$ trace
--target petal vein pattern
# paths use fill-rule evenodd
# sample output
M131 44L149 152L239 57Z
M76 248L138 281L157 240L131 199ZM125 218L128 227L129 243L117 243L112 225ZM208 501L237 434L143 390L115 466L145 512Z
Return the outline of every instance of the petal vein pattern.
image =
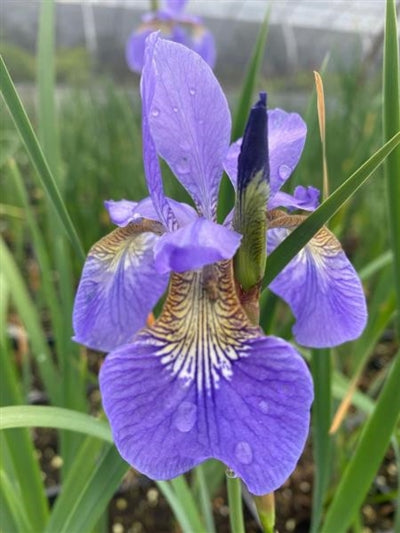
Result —
M145 325L147 316L167 287L168 275L159 275L154 266L153 248L163 228L160 223L143 219L140 223L131 223L123 228L118 228L95 244L90 251L83 270L74 305L73 322L75 334L74 340L95 349L107 352L131 340L136 332Z
M161 362L174 376L184 380L188 385L195 380L198 391L205 390L210 394L213 388L218 388L221 377L228 379L232 376L232 362L241 357L246 357L249 350L248 340L260 336L260 329L249 324L237 299L231 277L227 272L231 267L231 262L221 262L196 271L188 271L182 274L173 273L169 296L161 317L149 332L139 333L139 339L153 344L155 348L155 355L160 357Z
M107 357L101 369L100 382L104 408L110 423L117 448L126 461L153 479L169 479L185 472L197 464L211 457L221 460L240 476L253 494L263 494L274 490L283 483L293 470L304 446L309 426L309 410L312 400L312 383L305 363L292 346L279 338L263 336L259 328L250 324L236 295L231 261L223 261L196 271L173 275L163 312L154 325L139 332L132 343L119 348Z

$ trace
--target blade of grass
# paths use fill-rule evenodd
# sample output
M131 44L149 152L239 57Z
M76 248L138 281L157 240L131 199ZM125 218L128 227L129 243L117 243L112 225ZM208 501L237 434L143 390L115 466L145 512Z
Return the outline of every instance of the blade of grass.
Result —
M105 422L83 413L63 408L44 406L12 406L0 408L0 430L12 428L29 427L44 427L69 430L81 433L99 438L110 443L113 442L109 426Z
M397 21L395 0L386 0L386 17L384 47L383 74L383 104L384 142L400 131L400 81L399 46L397 28ZM400 337L400 221L400 147L398 147L386 158L384 169L386 177L389 219L394 260L393 264L395 277L395 285L397 296L397 307L399 311L397 317L398 336Z
M17 529L17 531L29 533L35 533L34 526L30 522L25 509L15 490L15 486L9 478L4 470L0 468L0 491L2 506L5 505L15 522Z
M0 57L0 68L1 90L4 99L20 136L24 144L33 165L37 172L43 188L46 192L63 227L68 237L78 256L83 260L85 256L79 237L66 209L53 175L45 158L36 136L4 62L2 57Z
M209 533L205 528L200 516L200 514L195 501L193 495L187 482L183 475L169 481L179 501L181 506L185 509L187 516L190 522L191 526L193 532L205 533Z
M267 287L275 277L304 246L310 239L340 208L367 180L393 149L400 144L400 131L388 141L339 187L299 226L269 255L265 275L262 284L263 288Z
M47 529L48 532L53 531L60 533L83 532L90 531L94 527L107 506L109 501L119 486L129 467L122 459L118 453L115 447L110 447L101 457L90 477L87 481L83 489L76 497L73 506L69 509L64 522L59 524L59 528L51 530Z
M195 472L198 489L199 494L200 506L205 523L207 533L214 533L216 532L212 509L211 496L207 483L206 477L204 471L204 465L200 465L196 467Z
M367 493L386 451L400 414L400 353L398 353L381 393L375 405L374 410L364 427L353 455L336 490L320 533L330 533L334 531L338 533L345 532L353 520Z
M35 307L29 294L23 279L8 249L1 238L0 245L1 269L9 286L13 288L12 297L20 317L28 333L32 351L38 365L38 370L48 393L53 403L57 404L60 399L60 379L56 368L52 360L51 354Z
M56 180L60 182L58 173L59 167L59 154L58 133L56 127L56 122L55 103L54 99L55 93L55 69L54 52L55 48L54 29L54 15L55 7L54 0L41 0L38 38L37 69L38 105L38 113L39 139L50 168L53 173Z
M15 429L1 435L0 451L2 456L1 463L1 468L6 468L7 464L12 472L12 480L19 488L19 496L32 527L37 531L41 531L48 518L48 506L39 466L35 454L33 443L27 430L23 429ZM23 400L18 382L18 378L14 364L14 358L5 338L6 327L6 320L5 307L8 301L6 280L0 275L0 300L1 304L0 323L0 366L1 370L0 377L0 405L21 404Z
M329 430L331 417L331 370L330 349L312 350L311 357L311 368L314 384L314 393L315 395L312 410L313 453L315 466L311 528L312 533L318 532L322 516L325 494L328 486L331 468L331 439L329 434Z
M243 135L249 112L253 102L255 87L261 70L264 57L269 21L269 10L268 10L261 25L244 80L233 120L232 129L232 141L237 140ZM235 194L233 186L226 175L221 182L219 209L219 220L224 220L226 216L234 206Z

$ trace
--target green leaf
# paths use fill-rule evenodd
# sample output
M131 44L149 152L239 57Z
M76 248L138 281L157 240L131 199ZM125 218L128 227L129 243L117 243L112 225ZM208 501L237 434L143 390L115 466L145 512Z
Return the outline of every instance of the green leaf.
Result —
M269 11L268 11L260 28L258 36L256 41L245 77L241 91L238 104L234 115L232 127L232 141L236 140L243 136L246 123L250 109L253 104L254 94L256 85L262 66L265 51L269 19ZM221 182L220 197L218 213L218 219L222 221L234 206L235 194L233 187L227 176L224 176Z
M54 51L55 47L54 30L54 13L55 9L54 0L42 0L40 10L37 62L38 69L37 74L39 129L39 139L50 168L58 182L59 154L58 133L56 127L55 98L55 64Z
M246 74L239 99L234 116L232 130L232 140L236 140L243 135L249 113L253 103L255 87L261 70L265 53L266 41L268 32L269 20L269 10L268 10L261 25Z
M352 522L368 491L386 451L400 414L400 353L398 353L372 414L366 423L364 427L353 455L336 490L320 533L344 533Z
M262 284L263 288L267 287L276 276L307 243L313 236L368 179L376 169L385 159L400 143L400 132L395 135L372 156L339 187L299 226L274 250L268 258L266 271Z
M79 432L88 435L93 436L108 442L113 443L109 426L104 422L89 415L79 412L57 407L39 406L9 406L0 408L0 430L11 428L28 427L46 427Z
M39 316L22 277L7 247L0 238L1 271L4 275L7 283L12 289L12 298L23 323L27 331L34 356L38 365L38 369L47 391L53 403L59 403L60 397L60 379L56 368L52 360L51 354L41 325Z
M331 381L331 370L330 349L321 349L319 350L312 350L311 357L311 367L314 384L315 396L312 411L312 427L313 441L312 439L314 461L315 465L314 476L312 515L311 532L318 532L323 510L325 494L328 486L331 469L331 449L332 445L329 433L331 418L331 390L332 386Z
M384 131L383 140L386 141L400 131L400 81L399 48L395 0L386 0L386 18L384 48L383 83L383 113ZM387 157L384 168L386 177L389 219L392 247L394 259L393 265L395 276L395 285L397 296L397 306L398 310L397 319L398 335L400 336L400 220L400 145Z
M1 90L2 95L7 105L12 118L28 153L32 163L37 172L44 190L45 190L64 229L70 241L79 257L83 260L85 256L79 237L66 209L53 175L45 158L36 136L4 62L2 57L0 57L0 68Z
M128 464L120 457L115 447L111 447L102 455L93 472L80 493L75 495L74 505L68 509L67 515L64 522L60 523L56 529L46 529L47 533L52 533L56 531L60 533L83 532L91 531L106 508L109 501L118 488L124 476L129 468Z

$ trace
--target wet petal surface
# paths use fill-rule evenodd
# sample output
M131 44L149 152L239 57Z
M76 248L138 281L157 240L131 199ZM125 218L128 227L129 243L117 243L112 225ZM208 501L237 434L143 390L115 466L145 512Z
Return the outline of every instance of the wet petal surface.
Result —
M160 39L156 33L147 39L149 55L153 58L148 63L148 68L143 71L143 81L153 89L146 100L146 112L150 131L158 153L165 159L179 180L188 190L202 214L210 219L214 218L219 184L222 174L222 164L228 150L231 120L226 98L210 67L194 52L179 44Z
M166 289L169 276L161 275L155 270L153 252L153 248L159 236L154 232L160 230L160 224L149 221L142 222L130 224L124 228L118 228L95 244L90 251L84 266L74 305L73 322L75 335L74 340L91 348L107 352L131 340L136 332L145 325L147 316Z
M323 227L270 284L270 289L286 301L291 308L296 320L293 330L297 342L305 346L316 347L332 347L354 339L360 336L366 324L367 316L366 303L362 285L357 273L346 256L335 236ZM269 253L285 239L289 232L304 220L304 216L290 216L283 214L271 223L276 226L267 231Z
M250 325L237 299L230 262L222 262L199 271L173 275L169 295L162 314L154 326L141 331L132 344L119 348L107 358L101 370L100 381L104 407L111 424L114 438L121 455L138 470L155 479L169 479L186 471L207 458L214 457L222 461L244 480L251 492L261 494L272 491L282 484L294 468L303 448L308 431L312 388L310 376L302 359L289 344L282 340L263 336L258 327Z

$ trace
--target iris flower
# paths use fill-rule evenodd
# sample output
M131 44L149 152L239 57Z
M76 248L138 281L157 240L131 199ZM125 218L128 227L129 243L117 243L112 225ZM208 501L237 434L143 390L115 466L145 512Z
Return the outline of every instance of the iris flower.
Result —
M302 358L288 342L273 336L265 336L260 327L250 321L240 299L232 262L242 237L230 227L229 218L223 226L216 222L217 195L224 166L235 185L241 140L229 147L231 120L226 98L209 66L195 52L152 33L147 40L141 84L144 165L150 197L138 202L105 202L113 222L119 227L92 247L83 270L74 308L75 341L108 353L100 373L101 396L117 448L127 462L151 478L161 480L176 477L208 458L217 458L234 471L254 494L265 494L278 488L293 471L305 444L309 426L309 411L313 396L311 377ZM334 236L327 229L321 230L275 279L270 288L290 303L297 320L293 333L298 341L309 346L330 346L360 335L365 322L365 301L359 279ZM268 112L269 178L270 182L268 248L273 249L302 219L303 215L287 215L280 207L313 209L317 202L317 190L299 187L293 196L279 191L299 160L307 132L300 116L277 109ZM196 208L174 201L164 195L158 156L163 158L192 197ZM149 314L166 289L167 295L160 317L151 325L145 325ZM266 106L261 98L258 108Z
M183 13L188 0L163 0L161 9L147 13L143 16L142 23L139 27L132 32L128 39L125 52L127 64L132 71L140 73L143 67L144 61L145 42L148 35L157 30L161 31L163 37L184 45L195 51L213 68L215 64L216 56L216 50L213 34L202 24L202 18Z

